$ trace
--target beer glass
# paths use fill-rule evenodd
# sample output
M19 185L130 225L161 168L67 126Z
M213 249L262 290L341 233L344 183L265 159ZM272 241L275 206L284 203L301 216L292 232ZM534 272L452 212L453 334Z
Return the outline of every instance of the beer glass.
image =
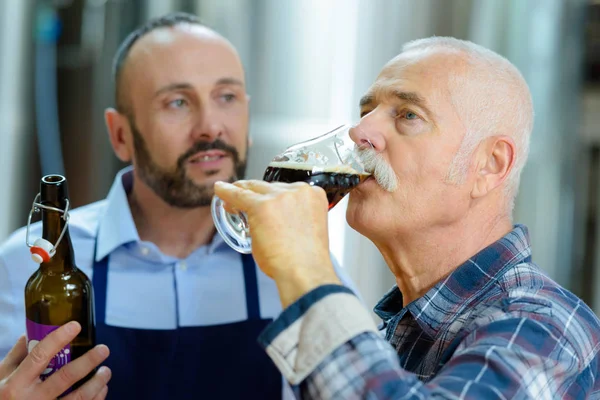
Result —
M366 179L370 174L365 170L358 153L358 147L351 139L349 135L350 126L343 125L321 136L291 146L278 155L269 163L262 179L269 182L280 182L289 183L303 181L323 188L327 195L330 210L351 190ZM231 214L224 210L222 200L214 195L211 206L212 214L216 228L225 241L234 249L241 253L251 253L251 240L247 219L243 213Z

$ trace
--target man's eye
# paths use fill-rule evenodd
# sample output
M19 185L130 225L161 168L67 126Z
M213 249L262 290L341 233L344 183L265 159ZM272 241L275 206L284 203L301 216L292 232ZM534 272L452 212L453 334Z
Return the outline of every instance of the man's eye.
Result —
M176 108L181 108L186 106L187 105L187 101L184 99L176 99L170 102L169 101L169 106Z
M413 120L418 118L418 115L412 112L408 111L406 113L405 111L404 117L408 120Z
M233 101L236 99L236 95L234 94L225 94L221 96L224 101L228 103L232 102Z

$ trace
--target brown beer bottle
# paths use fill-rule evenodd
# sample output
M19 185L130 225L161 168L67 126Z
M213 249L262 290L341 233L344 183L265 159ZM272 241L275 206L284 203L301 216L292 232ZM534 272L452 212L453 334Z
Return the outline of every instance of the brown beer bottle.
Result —
M29 351L49 333L70 321L77 321L82 329L78 336L52 359L40 378L44 380L67 363L81 356L95 345L93 290L90 279L75 265L74 252L68 228L68 192L66 179L59 175L48 175L41 178L40 193L34 202L28 223L28 233L32 214L37 211L42 211L42 238L36 240L31 246L27 237L27 243L31 248L32 258L41 264L29 279L25 288L26 328L27 326L27 345ZM92 372L67 392L78 387L92 377Z

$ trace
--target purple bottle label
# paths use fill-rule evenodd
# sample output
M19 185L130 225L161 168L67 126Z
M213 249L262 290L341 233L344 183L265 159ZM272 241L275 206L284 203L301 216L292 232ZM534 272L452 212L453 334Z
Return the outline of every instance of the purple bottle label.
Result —
M27 319L26 318L27 341L27 348L29 353L36 345L40 341L53 331L59 328L59 326L55 326L39 324ZM71 345L69 344L59 351L50 361L46 369L42 373L40 377L44 381L56 371L71 361Z

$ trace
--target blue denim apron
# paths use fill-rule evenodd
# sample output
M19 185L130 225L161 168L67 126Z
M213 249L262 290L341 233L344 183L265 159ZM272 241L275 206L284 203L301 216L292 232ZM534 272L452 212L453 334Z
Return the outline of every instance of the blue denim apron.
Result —
M185 399L282 399L282 376L257 342L260 332L273 320L260 318L258 288L255 263L251 255L242 254L248 320L219 325L192 327L180 327L170 330L136 329L110 326L105 323L108 267L108 256L94 264L92 278L95 295L96 325L97 343L107 344L111 354L104 364L111 368L112 374L107 399L119 400L142 399L146 400Z

